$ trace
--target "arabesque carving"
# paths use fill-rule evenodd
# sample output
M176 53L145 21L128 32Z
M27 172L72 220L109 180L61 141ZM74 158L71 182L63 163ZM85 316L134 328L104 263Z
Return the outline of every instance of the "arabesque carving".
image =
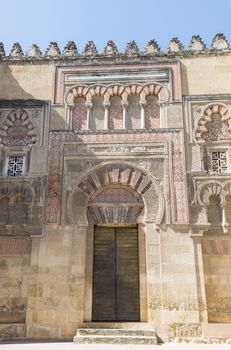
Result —
M21 145L36 144L38 140L38 136L33 124L30 120L26 111L22 109L16 109L11 111L8 116L5 122L1 125L0 130L0 143L7 145Z
M206 107L201 118L199 119L197 127L195 131L195 138L198 143L203 143L207 141L231 140L231 116L230 112L227 107L223 104L219 103L220 104L212 104Z

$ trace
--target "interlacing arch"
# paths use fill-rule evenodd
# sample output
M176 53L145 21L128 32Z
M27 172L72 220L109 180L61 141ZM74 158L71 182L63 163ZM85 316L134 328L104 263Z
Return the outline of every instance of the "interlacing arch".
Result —
M203 116L199 119L197 127L195 131L195 138L197 142L202 143L206 142L208 138L208 140L216 141L219 140L231 139L231 116L230 112L227 107L227 106L221 103L217 104L211 104L204 109ZM213 131L214 135L210 135L210 129L209 125L213 122ZM214 116L218 116L220 120L214 120Z

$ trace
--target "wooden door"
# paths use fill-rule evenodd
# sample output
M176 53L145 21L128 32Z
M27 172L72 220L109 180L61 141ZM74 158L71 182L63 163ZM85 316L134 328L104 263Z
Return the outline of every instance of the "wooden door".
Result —
M103 227L95 226L94 245L93 285L93 310L92 317L93 321L139 321L140 315L139 284L139 271L138 248L138 234L137 227Z

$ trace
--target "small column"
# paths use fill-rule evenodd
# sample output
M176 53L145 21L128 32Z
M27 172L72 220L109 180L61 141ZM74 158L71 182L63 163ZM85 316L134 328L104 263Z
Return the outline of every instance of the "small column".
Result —
M105 109L105 113L104 126L105 130L107 130L109 125L109 112L110 102L106 97L103 103Z
M224 202L221 204L222 210L222 222L223 232L226 233L228 232L229 224L227 221L226 216L225 207L226 209L226 202Z
M90 122L91 114L91 110L93 106L93 104L91 98L87 98L87 99L85 104L87 108L87 130L91 129L90 128Z
M127 127L127 121L126 123L127 115L127 108L129 104L128 99L127 101L127 96L123 96L122 102L123 112L123 129L126 129Z
M165 102L161 102L159 103L160 107L160 128L165 128L167 127L167 123L166 110L167 104Z
M65 110L66 121L65 130L71 130L72 128L72 118L71 107L66 105L65 108L66 112Z
M146 99L141 97L140 101L139 102L141 109L141 128L144 129L145 127L145 113L144 109L147 104L147 103Z
M65 102L65 113L66 121L65 129L67 130L71 130L72 128L72 111L75 105L75 97L72 92L69 92L66 97Z

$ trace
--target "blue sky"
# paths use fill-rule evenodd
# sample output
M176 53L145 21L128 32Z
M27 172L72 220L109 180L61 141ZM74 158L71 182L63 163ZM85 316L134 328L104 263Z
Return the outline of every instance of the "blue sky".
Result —
M8 53L14 42L20 42L25 52L32 43L37 43L43 52L51 41L57 41L61 50L68 40L74 40L80 53L88 40L93 40L99 51L102 51L106 43L110 39L114 40L119 50L123 51L127 41L134 39L142 51L148 41L155 37L162 49L166 49L169 41L173 36L178 36L186 47L194 33L201 35L207 45L211 44L212 39L217 32L223 32L231 42L231 0L35 0L0 0L0 39L4 44Z

